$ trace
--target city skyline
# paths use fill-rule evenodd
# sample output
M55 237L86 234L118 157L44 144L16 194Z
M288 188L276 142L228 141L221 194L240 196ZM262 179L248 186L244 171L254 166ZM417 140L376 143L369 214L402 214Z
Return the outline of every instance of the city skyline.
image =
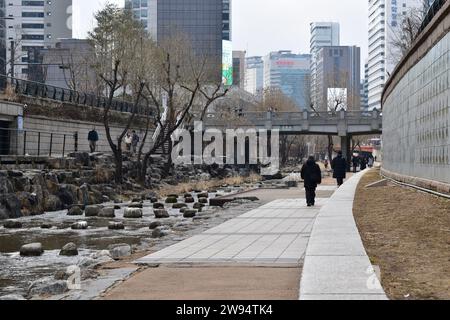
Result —
M248 56L263 56L273 51L284 50L290 50L297 53L309 53L310 29L310 22L328 21L340 23L341 31L341 45L355 45L361 47L361 56L366 58L368 49L368 41L367 37L368 27L368 1L354 0L342 0L338 2L334 0L319 0L311 2L288 0L247 0L245 1L233 1L233 17L232 22L234 31L233 38L233 50L246 50ZM81 38L86 37L87 33L93 26L93 14L105 4L108 0L76 0L74 4L74 37ZM109 2L122 6L125 0L109 0ZM317 7L323 8L318 12Z

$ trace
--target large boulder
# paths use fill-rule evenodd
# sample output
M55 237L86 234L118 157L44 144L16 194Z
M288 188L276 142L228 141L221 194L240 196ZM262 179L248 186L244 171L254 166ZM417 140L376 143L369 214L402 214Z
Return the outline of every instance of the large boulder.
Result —
M55 280L51 278L45 278L33 282L28 289L28 296L43 295L55 295L62 294L68 291L68 282L63 280Z
M117 260L121 258L126 257L131 255L131 246L127 244L117 244L109 246L109 251L111 255L111 257L115 260Z
M88 223L85 221L80 221L78 222L77 222L71 225L71 229L76 230L84 230L88 228Z
M165 203L170 203L174 204L172 203L177 203L177 198L175 197L167 197L165 201Z
M0 219L8 219L13 218L11 219L22 217L21 207L21 203L15 194L9 193L11 194L0 194Z
M85 216L88 217L98 216L99 213L101 209L101 207L96 205L85 206Z
M152 232L152 238L160 238L165 236L169 234L169 230L165 228L161 227L156 227Z
M36 194L23 191L21 192L16 193L16 195L19 200L21 204L21 210L23 215L26 216L42 214L43 212L43 208L39 205L38 198Z
M38 256L42 255L44 251L41 243L29 243L31 244L26 244L21 247L20 250L20 255L23 256Z
M56 195L59 197L63 204L69 206L77 202L78 201L77 192L77 187L73 185L62 185L59 189Z
M155 203L153 203L153 208L156 209L164 209L164 204L157 202Z
M187 207L187 204L183 203L177 203L173 204L172 208L175 209L179 209Z
M12 193L15 191L12 183L11 182L8 177L4 176L0 176L0 194L5 194Z
M84 166L91 166L91 162L90 160L89 153L85 152L72 152L74 153L70 153L68 156L72 158L75 158L75 162L79 165Z
M183 217L186 218L192 218L196 216L197 212L197 210L193 209L191 210L185 210L183 213Z
M78 206L72 206L68 211L67 215L72 216L81 216L83 214L83 210Z
M72 243L69 243L64 246L63 247L60 252L59 255L66 256L74 256L78 255L78 250L76 244Z
M63 209L63 205L61 201L57 196L50 194L45 200L44 210L48 212L58 211Z
M170 217L168 212L164 209L154 209L154 212L155 218L159 219L164 218L168 218Z
M9 221L5 221L4 225L3 223L4 228L9 229L18 229L22 228L22 223L19 221L11 220L7 220Z
M129 204L128 207L131 208L143 208L143 204L140 202L133 202Z
M160 221L154 221L150 223L149 228L150 229L152 230L162 225Z
M108 226L108 229L111 230L121 230L125 229L125 227L123 223L121 222L110 222Z
M124 213L124 218L142 218L143 214L142 209L138 208L125 208Z
M185 199L185 203L194 203L195 201L193 197L186 197Z
M115 216L115 211L114 207L108 207L106 208L102 208L98 214L99 217L110 218L114 218Z

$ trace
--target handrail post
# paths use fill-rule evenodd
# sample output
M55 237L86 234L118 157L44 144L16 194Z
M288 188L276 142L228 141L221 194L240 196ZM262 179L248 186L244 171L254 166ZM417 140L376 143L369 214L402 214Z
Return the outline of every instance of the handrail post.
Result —
M26 153L26 143L27 135L27 131L23 131L23 154L25 157Z
M41 132L38 132L38 144L37 155L40 156L40 146L41 136Z
M66 138L66 136L64 133L63 138L63 146L62 153L62 157L64 157L65 153Z
M74 151L77 152L78 150L78 132L75 132L74 135Z
M53 137L53 133L50 133L50 142L49 153L49 157L51 157L52 153L52 149Z

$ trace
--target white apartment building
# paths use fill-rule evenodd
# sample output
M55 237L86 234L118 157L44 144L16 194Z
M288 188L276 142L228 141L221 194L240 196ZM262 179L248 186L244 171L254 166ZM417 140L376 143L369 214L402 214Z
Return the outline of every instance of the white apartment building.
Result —
M262 92L264 83L264 64L263 60L261 56L250 57L246 58L245 84L244 86L246 91L254 95L258 95Z
M317 105L320 93L318 92L319 90L317 86L317 57L319 50L323 47L336 46L340 46L340 27L339 23L331 22L314 22L310 24L311 30L310 48L311 60L311 102L315 105Z
M9 0L5 2L5 15L7 19L5 24L6 30L5 44L7 49L6 52L6 71L10 76L13 68L15 77L28 80L31 67L35 67L39 63L38 58L40 49L54 47L59 38L72 38L72 0Z
M368 106L370 111L376 108L381 108L381 98L384 85L387 79L395 67L398 55L400 54L392 44L393 40L398 36L404 17L408 14L408 11L414 8L418 8L423 5L423 0L369 0L369 26L368 35L369 39L368 76Z

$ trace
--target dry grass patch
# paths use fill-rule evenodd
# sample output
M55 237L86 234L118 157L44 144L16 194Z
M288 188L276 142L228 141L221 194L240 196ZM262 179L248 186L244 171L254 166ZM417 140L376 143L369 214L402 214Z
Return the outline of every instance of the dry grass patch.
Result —
M204 180L185 183L181 183L175 186L168 186L170 185L163 186L157 192L160 197L166 196L170 194L181 194L190 192L194 190L200 190L204 191L216 188L226 184L227 185L241 185L247 183L255 183L261 180L261 176L256 174L252 174L247 177L238 176L222 179L218 179Z
M364 188L368 184L380 180L379 170L373 169L362 178L358 187L356 194L353 212L363 241L367 252L373 264L381 267L381 283L390 299L450 299L450 200L439 198L430 194L388 183L386 187Z

